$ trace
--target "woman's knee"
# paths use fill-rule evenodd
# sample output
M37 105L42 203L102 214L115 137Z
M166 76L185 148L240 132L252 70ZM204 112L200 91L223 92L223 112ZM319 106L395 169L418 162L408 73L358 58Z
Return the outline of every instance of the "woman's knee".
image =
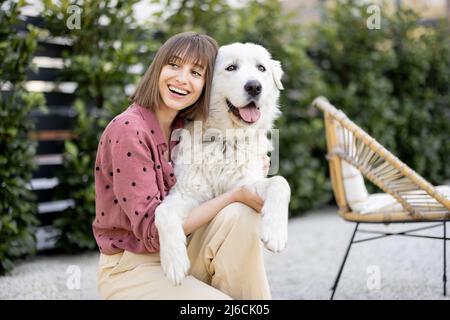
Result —
M260 214L250 207L246 205L239 202L234 202L224 208L217 214L216 218L219 223L228 225L234 228L242 229L243 231L250 232L254 231L255 233L259 234L260 224Z

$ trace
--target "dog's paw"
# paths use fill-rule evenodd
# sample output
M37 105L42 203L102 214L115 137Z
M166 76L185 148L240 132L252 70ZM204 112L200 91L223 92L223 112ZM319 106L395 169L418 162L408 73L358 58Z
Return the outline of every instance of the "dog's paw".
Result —
M280 210L280 207L270 206L265 205L262 210L261 238L262 241L267 249L275 253L279 252L284 249L287 243L288 238L287 225L287 210Z
M188 274L189 269L190 265L190 261L187 252L186 247L182 241L178 243L173 242L169 245L161 246L160 251L161 265L165 275L174 285L181 285L182 281Z

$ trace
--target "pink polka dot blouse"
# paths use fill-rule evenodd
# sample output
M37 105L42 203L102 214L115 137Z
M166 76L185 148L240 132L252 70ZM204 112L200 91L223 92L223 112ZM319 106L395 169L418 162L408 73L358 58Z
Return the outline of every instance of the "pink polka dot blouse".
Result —
M97 152L95 168L96 214L93 224L93 233L101 252L110 255L126 250L136 253L151 253L159 251L159 241L157 229L154 222L156 208L162 201L176 181L171 163L166 160L163 154L169 150L155 113L134 103L110 122L104 131L100 139ZM172 125L172 130L184 127L184 121L180 118L176 118ZM170 141L171 150L179 141Z

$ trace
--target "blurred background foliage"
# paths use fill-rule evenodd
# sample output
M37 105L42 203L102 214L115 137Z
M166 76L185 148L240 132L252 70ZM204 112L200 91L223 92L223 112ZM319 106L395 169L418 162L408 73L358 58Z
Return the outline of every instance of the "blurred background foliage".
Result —
M435 184L442 184L450 179L450 125L450 46L448 25L446 21L434 26L421 25L418 14L406 9L388 13L381 4L381 29L367 29L367 5L360 1L344 0L327 7L320 22L307 27L296 24L293 20L293 15L285 12L277 0L253 0L242 6L232 6L224 0L170 1L149 1L161 5L144 24L138 24L130 11L137 1L86 1L82 3L81 30L69 30L65 25L67 8L72 2L63 0L57 4L45 0L43 15L50 34L66 37L72 41L75 50L65 56L65 71L77 84L75 109L78 115L74 138L66 143L64 170L60 176L60 196L73 198L76 205L54 223L61 232L57 243L68 251L95 248L95 243L91 233L91 224L95 213L93 171L98 138L108 121L129 106L130 85L136 85L160 45L175 33L192 30L212 35L221 45L237 41L258 43L266 47L275 59L281 61L285 73L283 79L284 89L280 103L283 114L276 124L280 134L280 174L288 179L292 189L291 216L333 202L325 153L325 139L321 113L311 107L312 100L319 95L325 96L358 124L414 169Z
M28 120L28 115L31 110L44 105L44 99L42 94L27 92L24 86L26 70L31 66L31 59L36 48L36 42L38 30L30 26L25 37L18 35L14 27L19 22L18 18L24 2L20 1L16 3L0 4L0 66L0 86L3 90L0 96L0 196L0 276L13 268L13 260L35 253L35 235L37 223L35 198L29 186L33 171L36 167L33 160L36 148L36 143L28 139L28 134L34 127L34 123Z
M322 69L322 78L327 87L326 96L336 105L343 109L346 114L415 170L435 184L443 183L450 178L450 162L448 158L450 154L450 41L448 25L443 20L434 27L421 26L418 14L410 10L400 10L390 15L381 8L382 24L379 30L369 30L364 23L367 16L365 5L356 5L357 1L348 1L345 5L326 12L324 22L317 27L314 45L309 48L316 65Z

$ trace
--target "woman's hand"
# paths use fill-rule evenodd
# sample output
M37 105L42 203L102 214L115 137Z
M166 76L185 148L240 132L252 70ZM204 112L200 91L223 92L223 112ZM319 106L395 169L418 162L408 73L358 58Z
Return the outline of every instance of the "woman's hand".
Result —
M264 202L262 198L255 192L251 190L247 187L246 186L242 186L233 190L234 200L234 201L243 203L244 204L252 208L257 212L260 213L264 204Z
M267 177L268 175L271 161L269 156L266 154L264 154L263 157L263 168L264 176Z

